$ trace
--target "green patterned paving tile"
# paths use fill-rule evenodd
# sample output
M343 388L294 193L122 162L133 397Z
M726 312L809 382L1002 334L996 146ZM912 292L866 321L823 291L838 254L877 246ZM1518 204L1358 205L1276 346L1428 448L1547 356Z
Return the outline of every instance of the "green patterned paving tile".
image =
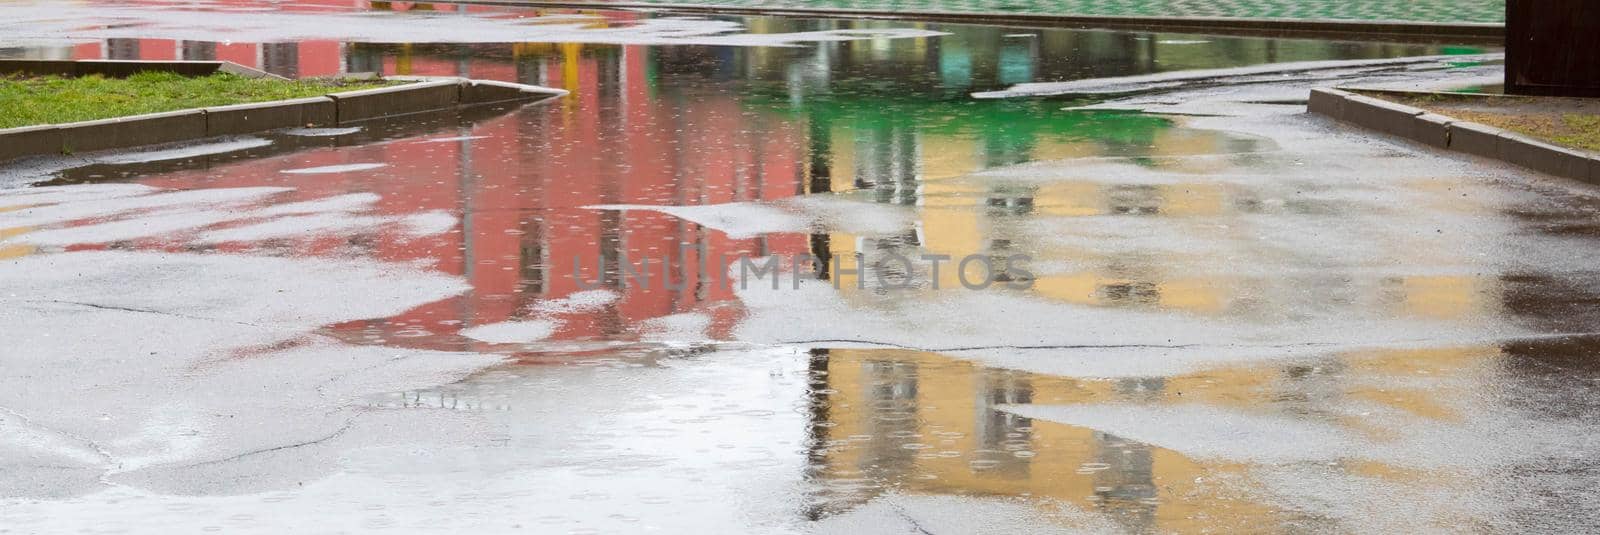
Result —
M871 9L900 11L994 12L1066 15L1261 18L1309 19L1451 23L1504 23L1505 0L625 0L631 2L741 7Z

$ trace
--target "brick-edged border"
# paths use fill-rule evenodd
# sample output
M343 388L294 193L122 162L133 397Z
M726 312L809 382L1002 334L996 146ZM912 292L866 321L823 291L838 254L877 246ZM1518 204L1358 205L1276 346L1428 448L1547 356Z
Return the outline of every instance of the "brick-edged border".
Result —
M1600 185L1600 156L1558 146L1508 131L1428 112L1424 110L1338 89L1320 88L1312 90L1308 104L1309 112L1439 148L1498 160L1548 174Z
M68 153L121 148L198 139L215 136L244 134L292 127L345 125L367 120L477 105L538 100L566 94L564 90L503 82L448 78L430 78L406 85L336 93L318 97L193 109L72 123L30 126L0 130L0 162L26 156Z

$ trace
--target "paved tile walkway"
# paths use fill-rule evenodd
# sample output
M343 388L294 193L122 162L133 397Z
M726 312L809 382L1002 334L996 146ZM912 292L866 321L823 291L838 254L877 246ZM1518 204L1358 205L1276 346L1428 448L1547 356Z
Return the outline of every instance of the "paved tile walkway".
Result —
M1500 23L1504 22L1505 0L618 0L629 2L710 5L742 7L865 9L906 11L993 12L1068 15L1264 18L1313 19L1450 23Z

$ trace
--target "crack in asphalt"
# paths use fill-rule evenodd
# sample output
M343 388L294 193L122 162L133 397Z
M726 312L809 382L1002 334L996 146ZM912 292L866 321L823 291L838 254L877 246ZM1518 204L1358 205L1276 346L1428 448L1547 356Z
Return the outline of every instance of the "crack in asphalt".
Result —
M68 305L105 310L151 314L195 320L228 323L260 328L262 325L234 320L201 316L196 316L177 313L153 309L130 307L64 300L42 299L17 300L21 303L44 303Z
M356 418L349 418L338 429L324 437L302 442L249 451L225 458L175 466L170 468L192 468L230 462L257 455L314 445L338 438L353 428Z
M109 478L110 474L121 466L121 462L110 452L94 440L68 432L55 429L39 423L33 419L11 408L0 406L0 411L18 419L24 425L77 442L86 447L104 460L105 466L97 478L100 483L110 486L117 486Z
M325 389L328 385L360 373L373 370L398 362L413 358L409 355L401 355L385 359L384 361L360 368L348 370L328 378L317 384L313 389L321 399L329 399Z
M934 535L933 533L922 526L919 521L904 510L903 506L897 503L892 504L894 512L908 522L915 531L924 535Z

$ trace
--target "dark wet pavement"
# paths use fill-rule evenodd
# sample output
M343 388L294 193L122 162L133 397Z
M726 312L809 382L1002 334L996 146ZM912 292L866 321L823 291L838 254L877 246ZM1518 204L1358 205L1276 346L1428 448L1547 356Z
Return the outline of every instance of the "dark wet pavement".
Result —
M231 531L427 529L556 532L1302 532L1579 530L1597 520L1595 316L1593 192L1522 173L1342 132L1281 102L1247 117L1186 117L1062 109L1097 102L1085 98L971 99L970 93L1047 82L1300 61L1478 53L1478 48L1136 33L921 25L947 35L759 47L633 44L275 42L264 44L138 39L11 50L10 55L252 57L267 71L304 76L363 71L509 80L569 89L570 95L538 104L372 123L355 132L271 133L222 153L143 163L93 163L44 175L41 190L0 191L0 294L14 301L5 338L27 340L8 361L41 385L111 389L55 423L49 389L34 385L0 397L1 426L23 431L0 455L23 473L5 487L0 530L219 528ZM728 284L711 259L807 254L846 262L802 270L795 287ZM967 271L883 262L887 255L1030 256L1027 273L981 291L961 287ZM764 34L905 27L900 23L726 18ZM683 288L616 283L622 257L652 260ZM114 371L148 346L150 373L176 392L144 391ZM585 25L625 29L654 15L600 11ZM74 376L58 368L90 352L111 362ZM176 340L126 339L139 322ZM261 419L248 429L216 419L233 412ZM97 297L97 287L129 288L127 295ZM349 416L323 422L297 412Z

